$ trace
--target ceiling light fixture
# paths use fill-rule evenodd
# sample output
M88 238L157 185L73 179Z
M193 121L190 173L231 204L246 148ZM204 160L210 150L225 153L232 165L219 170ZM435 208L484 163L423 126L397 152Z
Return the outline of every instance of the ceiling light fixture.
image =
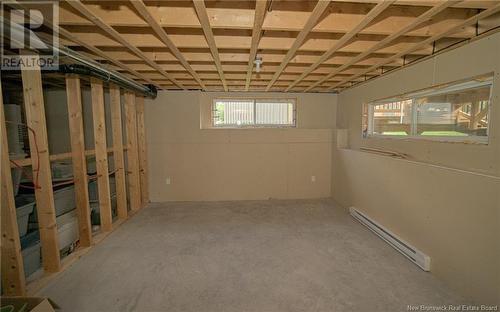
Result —
M258 73L260 73L262 63L263 63L262 59L263 58L258 56L254 61L255 67L255 71Z

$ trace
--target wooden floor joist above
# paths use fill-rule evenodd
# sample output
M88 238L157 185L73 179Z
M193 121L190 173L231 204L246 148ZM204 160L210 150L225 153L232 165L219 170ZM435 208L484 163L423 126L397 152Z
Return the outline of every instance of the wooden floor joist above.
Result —
M443 1L396 0L392 1L336 0L287 1L281 0L216 1L208 0L151 1L122 0L116 1L68 0L60 2L61 43L123 73L141 83L152 83L164 89L196 89L210 91L253 91L326 92L337 91L402 66L500 27L500 3L496 1L451 0ZM256 73L254 61L257 57L262 59L261 73ZM481 14L476 23L463 23Z

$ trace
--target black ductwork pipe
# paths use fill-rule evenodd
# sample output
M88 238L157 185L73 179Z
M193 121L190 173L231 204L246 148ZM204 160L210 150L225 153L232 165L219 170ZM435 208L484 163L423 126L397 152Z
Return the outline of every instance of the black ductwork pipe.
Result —
M73 74L89 76L95 77L104 81L113 83L127 89L130 89L137 92L142 94L147 97L155 99L157 95L157 88L152 85L141 85L137 83L132 84L128 81L113 73L106 70L101 70L100 68L92 67L80 64L60 64L58 72L66 74Z
M76 63L70 65L62 64L59 65L60 69L57 71L52 70L49 72L54 72L71 73L96 77L105 81L112 82L122 87L143 95L147 97L155 98L157 95L157 90L155 86L149 85L143 85L133 80L126 77L115 71L105 69L101 64L84 56L73 50L63 46L57 47L36 37L36 39L44 43L44 45L50 48L61 56L65 56ZM24 43L25 28L17 24L13 24L2 16L0 16L0 23L2 23L5 28L3 32L12 41L20 43Z

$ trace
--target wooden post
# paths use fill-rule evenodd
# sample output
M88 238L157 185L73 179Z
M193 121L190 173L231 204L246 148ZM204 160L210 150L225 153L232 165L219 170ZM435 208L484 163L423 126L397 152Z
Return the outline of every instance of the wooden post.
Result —
M81 246L88 247L92 245L92 234L90 216L90 210L88 190L87 168L86 164L82 109L80 80L78 76L74 75L66 75L66 87L70 134L73 172L75 189L76 205L79 229L79 238Z
M115 170L115 180L116 186L117 206L118 218L122 219L126 219L128 214L127 205L126 183L125 178L125 167L123 147L122 118L121 113L120 92L120 88L114 84L110 84L110 98L113 146L113 154Z
M470 129L474 130L478 128L478 124L479 120L478 121L477 115L479 112L479 101L475 101L471 103L471 109L470 116L469 129Z
M95 78L91 78L91 92L94 132L96 165L98 180L98 189L100 213L101 230L105 232L112 230L112 217L110 193L108 163L107 155L106 134L105 117L104 102L103 85L101 80Z
M0 108L1 154L1 210L1 255L0 259L1 263L2 289L5 295L16 296L26 296L24 269L17 223L16 212L9 159L8 145L4 115L4 107L2 101L1 83L0 86Z
M141 201L142 207L145 207L149 201L148 177L147 162L147 150L146 137L144 117L144 98L140 96L136 97L137 120L138 142L138 150L139 162L140 174L141 196Z
M42 83L40 68L38 66L38 55L29 55L35 65L26 68L25 62L21 64L21 73L22 77L25 109L27 126L30 128L29 133L29 141L33 172L34 181L36 185L35 193L38 219L42 251L43 268L48 272L56 272L60 270L61 266L59 254L59 248L56 218L49 153L45 113L43 98Z
M141 205L140 186L139 169L138 155L137 136L137 124L135 100L135 95L131 92L126 91L125 94L125 111L127 135L127 150L128 178L131 210L134 211L140 209Z

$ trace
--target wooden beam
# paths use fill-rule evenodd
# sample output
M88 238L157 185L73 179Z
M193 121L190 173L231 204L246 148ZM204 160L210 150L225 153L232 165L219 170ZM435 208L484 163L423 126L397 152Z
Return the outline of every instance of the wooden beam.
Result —
M164 29L158 23L153 17L148 10L146 6L142 0L129 0L135 8L143 18L149 25L163 42L170 50L184 67L192 76L196 80L203 90L207 89L204 84L201 80L198 75L193 69L187 61L179 50L170 39Z
M475 118L479 123L489 112L489 105L486 105L475 117Z
M271 10L267 15L263 28L266 31L300 31L306 22L310 11L306 8L312 5L314 1L274 1ZM335 33L344 33L355 26L367 11L381 1L372 1L363 3L343 2L335 1L335 5L329 8L329 14L313 30L314 32ZM229 1L231 8L223 6L228 1L224 1L219 4L209 7L207 11L213 29L235 29L252 30L254 13L251 6L250 1L238 1L238 8L235 1ZM147 1L149 11L159 25L164 28L197 28L201 26L195 12L190 6L178 5L181 1L173 1L169 3L165 1L157 2L150 5ZM362 31L363 34L374 34L387 35L411 22L417 12L417 16L425 11L427 7L435 5L436 1L423 0L424 7L406 6L409 1L398 1L382 18ZM97 3L89 3L87 6L100 17L104 17L111 26L126 26L140 28L149 27L148 23L135 14L134 10L125 5L120 6L120 10L111 10ZM413 31L412 35L425 37L434 35L441 30L445 23L453 23L458 20L468 18L473 9L453 9L437 17L431 23ZM60 25L79 26L86 26L92 23L72 11L68 10L62 5L60 9ZM469 28L459 33L465 38L474 34L473 28ZM486 10L494 1L489 0L487 5L477 7ZM476 4L483 1L472 0Z
M0 258L1 264L2 289L4 295L13 296L26 296L26 289L24 271L16 213L16 209L13 190L11 172L9 161L9 154L3 103L2 98L2 90L0 85L0 107L1 155L1 191L0 195L1 199L1 244L0 248L1 254Z
M109 56L104 52L96 47L85 42L76 37L72 34L61 27L53 25L51 21L35 15L27 17L35 21L48 27L54 31L56 35L62 35L71 41L75 42L89 50L99 56L105 59L119 67L129 72L137 77L145 80L149 83L159 87L155 82L145 77L141 74L124 64L117 60ZM22 8L27 8L26 6L18 3ZM42 37L46 34L41 34L37 34ZM30 12L27 9L26 12Z
M85 147L84 136L81 89L79 76L74 75L66 75L66 88L68 111L71 148L76 204L76 208L78 220L80 245L83 247L89 247L92 243L92 235L88 189L87 169L85 153Z
M246 76L245 91L248 91L252 74L253 66L254 66L254 62L258 48L259 42L261 37L262 27L264 21L266 10L267 0L257 0L256 3L252 36L251 48L249 56L248 67Z
M145 207L149 201L148 173L147 162L147 155L146 132L145 127L144 104L144 97L138 96L136 98L137 122L138 143L138 147L139 165L140 171L141 199L142 207Z
M86 43L73 35L69 32L62 28L58 28L59 33L70 40L86 48L97 55L103 58L112 63L120 68L129 72L138 78L143 79L149 83L159 87L159 85L149 78L133 69L129 66L110 56L106 53L94 46Z
M69 153L63 153L53 154L49 156L49 160L52 161L56 161L60 160L71 159L72 158L72 154L71 152ZM11 163L11 168L14 168L18 166L24 167L27 166L31 166L32 162L31 158L22 158L24 159L19 159L15 160L15 164ZM85 150L85 155L86 157L90 157L95 156L95 150ZM107 150L108 154L112 153L113 152L113 148L108 148ZM123 150L127 150L126 146Z
M95 148L98 189L99 204L100 210L100 221L102 231L112 231L112 214L109 183L106 134L105 115L104 103L103 84L101 80L95 78L91 78L91 87L92 107L94 131Z
M221 80L225 91L228 91L228 88L225 79L221 63L219 56L218 50L210 24L205 5L204 0L193 0L193 2L198 18L200 22L208 45L215 63Z
M123 38L121 34L119 33L100 18L92 13L81 1L78 0L66 1L66 3L70 4L72 7L82 14L88 19L98 26L108 34L115 40L121 44L129 49L142 59L149 65L154 68L164 76L171 81L181 89L185 89L183 85L178 82L175 78L171 77L171 75L165 71L156 63L151 60L145 56L143 52L135 46L131 44Z
M35 193L39 228L42 252L43 268L48 272L55 272L59 271L61 266L60 262L58 238L56 218L48 144L46 122L42 86L41 72L38 66L39 55L22 55L28 57L32 60L31 67L26 67L26 62L21 63L21 71L23 86L24 102L27 126L29 127L29 141L35 187Z
M331 56L345 45L355 36L394 2L395 1L382 1L373 8L369 12L353 29L348 32L343 36L311 66L293 83L288 87L285 91L289 90L323 63L331 57Z
M129 190L131 211L136 211L140 209L141 205L139 168L137 134L137 122L135 98L134 93L127 91L125 93L125 107L126 129L127 129L126 133L128 149L127 154L127 161L128 169L127 167Z
M127 203L125 165L123 147L122 120L120 96L120 88L116 85L110 83L110 98L111 120L112 126L113 148L113 157L115 169L115 179L117 202L117 213L119 219L126 219L128 214Z
M427 21L450 6L461 1L447 1L445 2L441 2L436 5L417 18L410 24L387 37L382 40L375 45L371 48L353 58L349 61L339 67L335 69L329 74L325 77L319 80L315 83L308 87L305 91L308 91L330 79L350 66L355 64L367 57L373 53L397 39L406 34L424 22ZM287 90L294 86L308 74L304 75L301 75Z
M330 2L329 0L319 1L316 5L313 11L309 17L301 32L300 32L285 56L278 69L275 73L271 81L266 88L266 92L270 89L279 77L287 65L301 46L309 33L316 25L323 14L326 8L329 6Z
M490 8L481 12L462 22L458 25L454 26L450 28L446 31L439 34L431 37L421 42L417 43L413 45L409 48L396 54L391 57L387 58L380 62L368 68L363 70L359 73L349 77L335 84L328 89L333 90L342 85L352 80L362 76L367 73L371 72L386 64L413 52L431 43L456 32L466 26L471 25L475 23L479 20L485 18L494 14L500 11L500 4L496 4Z

